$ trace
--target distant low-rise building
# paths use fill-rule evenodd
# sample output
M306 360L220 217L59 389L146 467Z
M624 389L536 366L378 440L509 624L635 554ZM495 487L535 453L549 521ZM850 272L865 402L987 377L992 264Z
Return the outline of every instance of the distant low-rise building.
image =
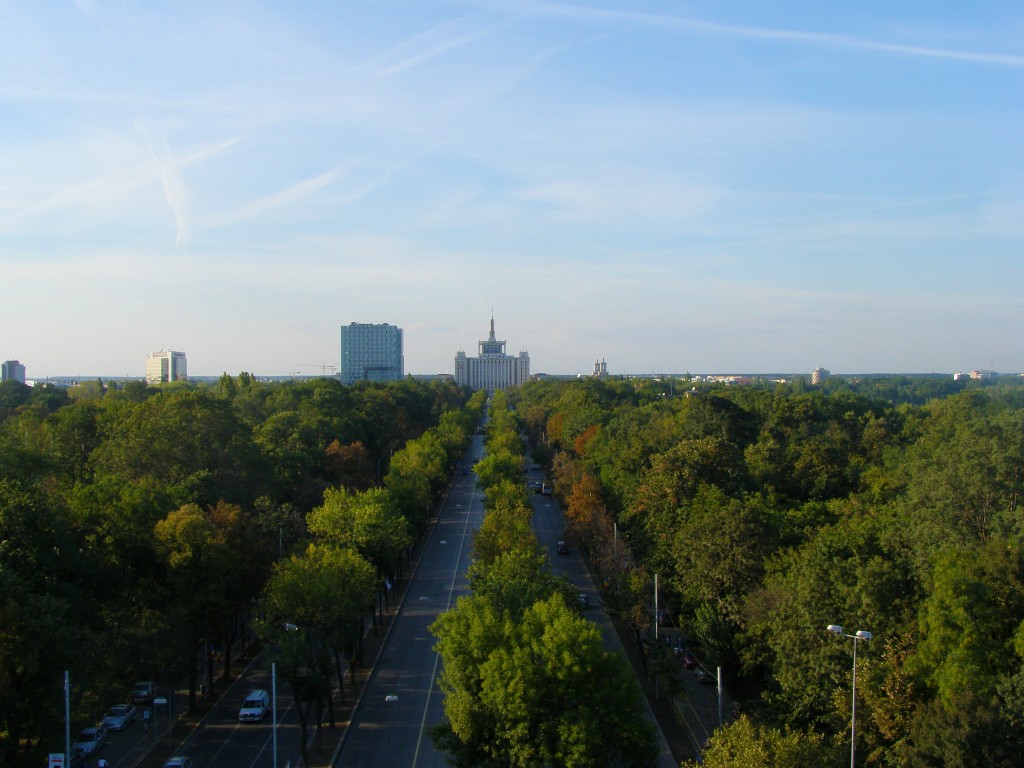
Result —
M483 389L491 392L508 388L521 386L530 379L530 363L528 353L524 350L516 356L511 356L505 353L506 342L495 338L494 321L493 315L490 324L489 338L478 342L478 357L470 357L462 350L457 352L454 362L454 374L456 383L460 386L467 386L475 390Z
M17 360L9 360L4 362L0 366L0 381L15 381L26 384L26 367Z
M147 355L146 364L146 383L163 383L179 381L187 381L187 367L186 354L182 352L164 349Z
M990 380L998 378L999 375L997 371L979 369L970 371L970 378L976 380Z

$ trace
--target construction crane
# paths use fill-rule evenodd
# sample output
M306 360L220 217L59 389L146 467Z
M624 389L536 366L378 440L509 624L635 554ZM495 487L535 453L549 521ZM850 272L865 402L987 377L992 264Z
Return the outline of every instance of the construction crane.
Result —
M327 376L329 369L331 376L336 375L338 370L337 366L324 363L319 364L296 364L297 368L321 368L321 376Z

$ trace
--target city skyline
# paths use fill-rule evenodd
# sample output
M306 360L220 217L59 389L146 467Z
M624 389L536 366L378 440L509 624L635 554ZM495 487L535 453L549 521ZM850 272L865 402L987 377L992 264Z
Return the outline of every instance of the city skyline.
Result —
M1024 370L1024 273L1024 87L1024 7L1003 1L963 6L739 2L691 4L671 11L654 2L385 2L368 5L160 2L143 5L82 1L10 7L1 30L0 265L7 290L0 314L0 355L25 363L29 376L144 374L145 354L161 347L187 352L190 374L312 375L338 362L337 328L352 321L403 327L406 371L451 374L453 355L484 336L492 309L504 336L529 353L533 371L587 374L600 357L614 374L659 371L893 373Z

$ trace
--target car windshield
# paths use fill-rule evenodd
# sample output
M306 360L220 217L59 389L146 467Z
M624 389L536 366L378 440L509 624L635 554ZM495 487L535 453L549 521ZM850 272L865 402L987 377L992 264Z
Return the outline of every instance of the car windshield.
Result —
M263 705L260 699L249 699L244 702L243 707L248 708L259 708Z
M97 735L95 731L83 731L79 736L79 741L84 742L92 741L96 739Z
M119 716L124 715L126 711L126 707L122 706L116 706L109 709L108 715L113 716Z

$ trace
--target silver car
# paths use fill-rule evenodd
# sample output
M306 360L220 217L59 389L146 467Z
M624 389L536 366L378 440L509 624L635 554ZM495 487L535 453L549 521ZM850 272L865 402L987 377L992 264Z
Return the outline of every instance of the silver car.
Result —
M121 731L133 722L134 722L137 716L137 710L135 706L128 704L118 704L110 708L102 719L102 726L109 731Z
M106 729L102 727L89 727L83 729L79 734L72 746L72 752L85 756L90 756L96 753L105 744L106 738Z

